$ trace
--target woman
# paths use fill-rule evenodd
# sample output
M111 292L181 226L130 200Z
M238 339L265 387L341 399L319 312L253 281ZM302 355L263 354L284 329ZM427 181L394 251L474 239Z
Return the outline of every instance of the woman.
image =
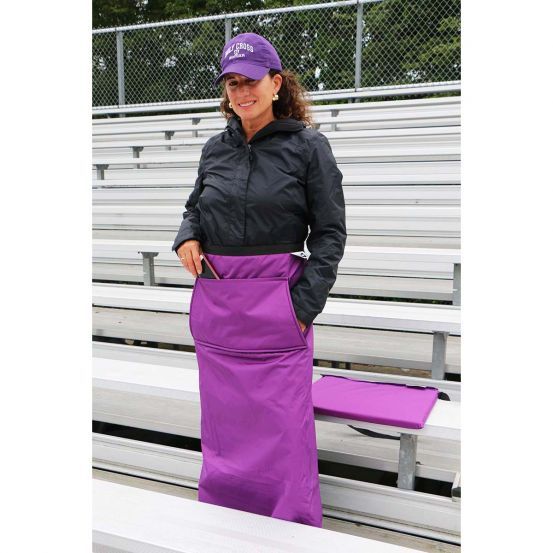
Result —
M346 242L345 210L341 176L327 138L312 127L303 90L292 72L283 71L277 52L268 40L254 33L243 33L230 40L221 52L221 72L213 85L225 80L221 110L229 122L224 131L207 139L202 151L196 184L186 203L182 222L173 246L185 268L196 278L191 300L189 323L198 359L201 408L201 441L203 457L198 500L322 528L322 508L319 486L316 438L311 392L313 361L313 320L322 311L335 280ZM206 257L220 278L207 278L200 256ZM310 259L303 253L306 236Z

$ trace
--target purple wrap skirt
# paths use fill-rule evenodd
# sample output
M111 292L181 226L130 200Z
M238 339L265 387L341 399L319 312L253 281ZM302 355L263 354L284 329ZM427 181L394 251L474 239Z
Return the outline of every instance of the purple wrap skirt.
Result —
M204 253L222 279L196 278L191 300L189 322L197 355L201 409L201 445L203 461L199 482L198 500L204 502L314 526L323 527L312 391L314 329L310 324L303 332L297 321L291 300L290 289L300 277L307 261L290 253L255 255L220 255Z

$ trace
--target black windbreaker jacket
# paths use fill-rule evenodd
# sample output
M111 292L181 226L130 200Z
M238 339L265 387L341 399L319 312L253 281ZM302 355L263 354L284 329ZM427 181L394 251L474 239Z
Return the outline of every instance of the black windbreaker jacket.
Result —
M327 138L317 130L306 127L303 122L290 118L272 121L256 133L248 144L238 116L232 115L224 131L208 139L202 150L195 186L186 203L182 221L172 247L174 252L186 240L194 239L200 241L202 250L207 253L230 255L251 255L303 251L305 238L310 255L302 276L290 291L295 312L298 318L309 326L324 307L329 293L336 279L338 264L343 256L347 236L342 178Z

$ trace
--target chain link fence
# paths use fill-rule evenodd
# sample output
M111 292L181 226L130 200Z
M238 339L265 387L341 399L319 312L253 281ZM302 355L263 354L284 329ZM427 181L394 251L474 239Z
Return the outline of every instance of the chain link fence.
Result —
M93 108L171 103L215 98L220 95L211 85L218 74L221 49L230 38L244 32L254 32L264 36L276 47L284 67L297 73L304 87L310 92L450 82L461 80L460 30L461 26L460 0L349 0L349 1L230 14L112 29L96 29L92 35Z

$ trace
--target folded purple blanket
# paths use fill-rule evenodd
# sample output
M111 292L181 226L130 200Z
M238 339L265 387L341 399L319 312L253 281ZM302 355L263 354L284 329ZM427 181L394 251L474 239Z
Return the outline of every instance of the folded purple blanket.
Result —
M375 382L361 381L343 377L325 375L312 385L312 396L315 413L393 426L418 429L423 428L426 421L432 409L438 398L439 390L433 387L424 387Z

